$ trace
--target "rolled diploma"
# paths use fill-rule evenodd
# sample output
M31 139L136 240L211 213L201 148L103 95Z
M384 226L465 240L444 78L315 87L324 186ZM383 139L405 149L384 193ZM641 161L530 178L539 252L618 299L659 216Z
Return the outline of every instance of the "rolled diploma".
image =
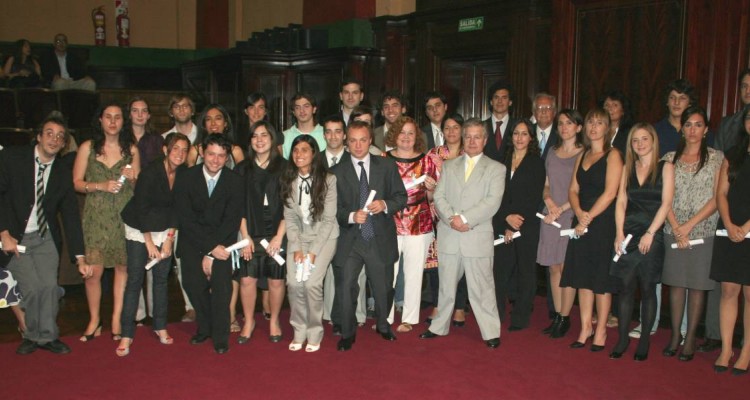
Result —
M149 261L145 266L145 270L149 270L155 266L158 262L162 260L165 256L163 253L160 253L160 257L154 258Z
M704 239L701 238L699 239L690 240L689 243L691 246L700 244L704 244ZM672 249L676 249L678 248L677 243L673 243L671 246Z
M278 253L272 258L280 265L284 265L285 261ZM260 243L266 250L269 244L269 243L266 239L262 239ZM280 249L281 252L284 249Z
M226 248L226 251L230 252L236 250L238 250L245 247L250 244L249 243L249 239L243 239L238 242Z
M371 190L363 208L363 211L368 211L367 208L372 202L373 201L376 194L376 192L375 190Z
M620 245L623 252L624 253L620 254L616 254L613 258L614 263L615 262L619 262L618 261L622 254L627 254L626 253L625 250L632 238L632 234L628 234Z
M575 229L564 229L560 230L560 236L569 236L575 233ZM584 233L586 233L589 231L587 230L589 229L585 228Z
M558 228L558 229L561 228L561 225L555 221L554 221L550 224L552 225ZM541 219L544 220L546 216L540 213L536 213L536 216Z
M504 244L505 243L504 238L504 236L494 240L494 245ZM521 235L520 231L513 232L512 239L515 239L521 236Z
M26 251L26 247L22 245L16 245L17 249L19 253L25 253ZM0 250L2 250L2 245L0 242Z
M421 175L423 176L418 177L408 184L405 185L405 189L408 190L422 183L426 180L426 175Z

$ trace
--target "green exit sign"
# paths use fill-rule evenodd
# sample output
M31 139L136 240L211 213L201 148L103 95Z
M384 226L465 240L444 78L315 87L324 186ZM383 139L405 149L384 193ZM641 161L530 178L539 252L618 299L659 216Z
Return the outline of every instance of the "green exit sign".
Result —
M466 32L471 31L482 30L484 25L484 17L474 17L472 18L467 18L459 20L458 32Z

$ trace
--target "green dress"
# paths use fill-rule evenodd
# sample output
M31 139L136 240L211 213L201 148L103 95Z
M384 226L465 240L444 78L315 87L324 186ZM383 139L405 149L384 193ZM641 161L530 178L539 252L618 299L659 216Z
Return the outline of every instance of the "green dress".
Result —
M86 260L87 264L102 265L106 268L110 268L116 265L126 265L126 246L124 225L120 213L133 195L133 187L130 181L126 181L119 193L93 192L87 194L83 212L82 223L86 252ZM121 168L131 162L132 156L128 155L109 168L97 159L92 142L85 178L86 182L100 182L119 179Z

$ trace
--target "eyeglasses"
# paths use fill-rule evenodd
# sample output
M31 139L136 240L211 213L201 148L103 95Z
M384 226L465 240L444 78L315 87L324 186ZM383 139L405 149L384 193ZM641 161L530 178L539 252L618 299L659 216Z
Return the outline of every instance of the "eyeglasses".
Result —
M184 110L191 109L191 105L189 104L174 104L171 108L177 110L182 109Z
M63 39L56 39L54 42L55 44L60 43L67 43L67 40Z
M61 133L56 133L52 131L45 131L47 132L43 132L43 136L49 139L61 141L65 141L65 134Z
M535 109L540 112L544 113L545 112L551 112L555 109L551 106L537 106Z

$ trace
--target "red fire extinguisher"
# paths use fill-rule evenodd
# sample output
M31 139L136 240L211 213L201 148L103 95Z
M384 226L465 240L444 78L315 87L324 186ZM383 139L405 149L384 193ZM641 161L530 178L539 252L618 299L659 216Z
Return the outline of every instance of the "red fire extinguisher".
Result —
M95 46L106 46L106 35L104 6L101 6L92 10L92 19L94 27L95 33Z
M129 47L130 27L130 21L126 10L116 18L116 26L118 45L120 47Z

